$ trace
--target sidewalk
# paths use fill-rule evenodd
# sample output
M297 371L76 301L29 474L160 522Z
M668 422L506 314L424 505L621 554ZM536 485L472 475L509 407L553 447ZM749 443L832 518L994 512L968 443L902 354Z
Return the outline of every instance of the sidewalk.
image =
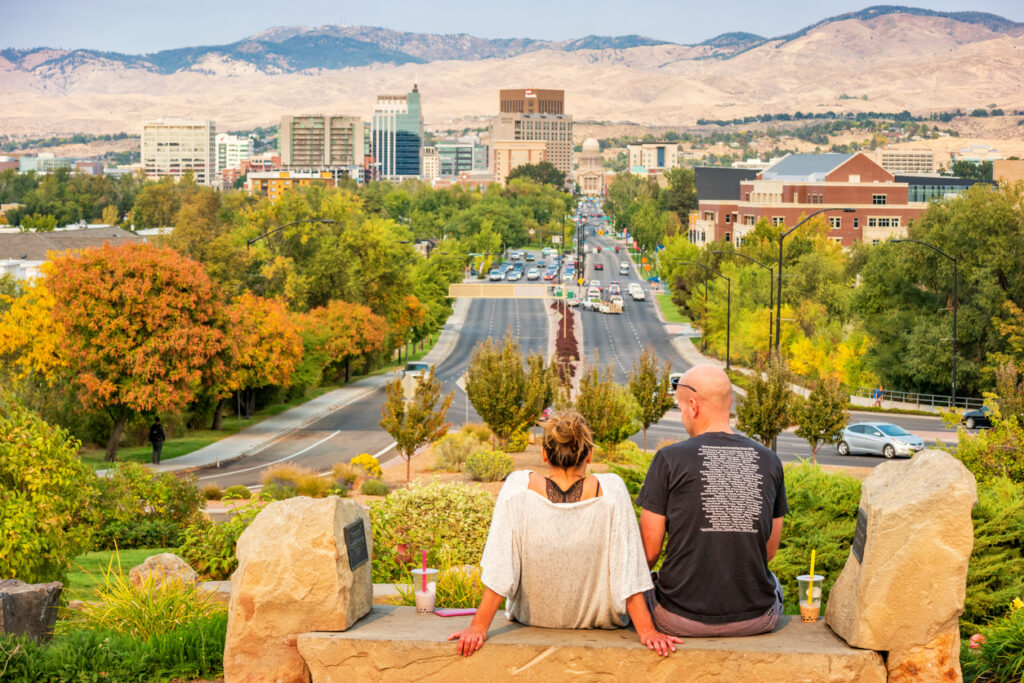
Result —
M186 455L168 461L158 466L149 466L155 473L187 471L213 465L219 465L257 452L282 436L312 423L330 413L356 402L382 387L393 378L393 374L387 373L363 378L269 418ZM443 328L437 343L423 359L425 363L438 364L446 358L458 342L459 332L470 304L467 300L457 299L451 315Z

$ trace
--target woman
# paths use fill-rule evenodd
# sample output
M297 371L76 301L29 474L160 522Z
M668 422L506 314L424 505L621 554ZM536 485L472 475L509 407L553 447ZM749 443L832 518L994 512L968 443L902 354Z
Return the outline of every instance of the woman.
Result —
M629 494L622 480L615 474L586 475L593 451L593 436L583 417L574 411L554 413L545 425L541 458L551 466L547 477L527 470L513 472L505 482L498 497L481 563L484 596L470 627L449 636L449 640L458 639L457 651L467 657L484 645L487 630L503 598L507 597L506 617L527 625L552 628L620 628L632 621L643 644L665 656L682 640L658 632L654 627L643 594L653 587Z

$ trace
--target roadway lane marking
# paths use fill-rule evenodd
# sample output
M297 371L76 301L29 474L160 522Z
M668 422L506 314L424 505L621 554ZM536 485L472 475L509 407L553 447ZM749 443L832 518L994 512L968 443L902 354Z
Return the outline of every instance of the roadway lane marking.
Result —
M262 469L294 458L316 447L337 435L341 433L341 430L336 430L331 434L317 442L293 454L263 465L256 466L239 470L201 477L198 480L200 481L234 475L250 471Z
M614 336L611 331L606 314L601 314L608 335L609 343L611 347L613 356L623 373L628 375L628 372L622 362L618 354L614 339Z

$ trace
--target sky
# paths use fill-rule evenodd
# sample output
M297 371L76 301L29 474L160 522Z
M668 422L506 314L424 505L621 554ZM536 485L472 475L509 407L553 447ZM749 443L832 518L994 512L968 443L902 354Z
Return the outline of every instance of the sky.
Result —
M245 0L19 0L0 0L0 49L40 47L81 48L139 54L180 47L231 43L274 26L341 24L379 26L403 31L435 33L463 33L486 38L527 38L555 40L576 38L591 34L614 35L636 34L678 43L697 43L725 32L744 31L770 37L787 34L825 18L871 6L870 0L783 0L774 3L763 0L629 0L518 0L511 2L476 0L389 0L382 2L339 0ZM1024 23L1024 3L1019 0L932 0L916 6L939 11L970 11L987 12Z

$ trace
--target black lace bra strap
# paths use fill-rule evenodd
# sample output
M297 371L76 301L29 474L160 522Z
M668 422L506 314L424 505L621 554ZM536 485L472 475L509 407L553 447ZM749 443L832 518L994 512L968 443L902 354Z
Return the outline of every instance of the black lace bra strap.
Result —
M551 502L558 503L567 503L580 502L582 499L583 489L585 478L578 480L571 485L568 489L563 491L558 485L549 478L545 477L546 489L546 495Z

